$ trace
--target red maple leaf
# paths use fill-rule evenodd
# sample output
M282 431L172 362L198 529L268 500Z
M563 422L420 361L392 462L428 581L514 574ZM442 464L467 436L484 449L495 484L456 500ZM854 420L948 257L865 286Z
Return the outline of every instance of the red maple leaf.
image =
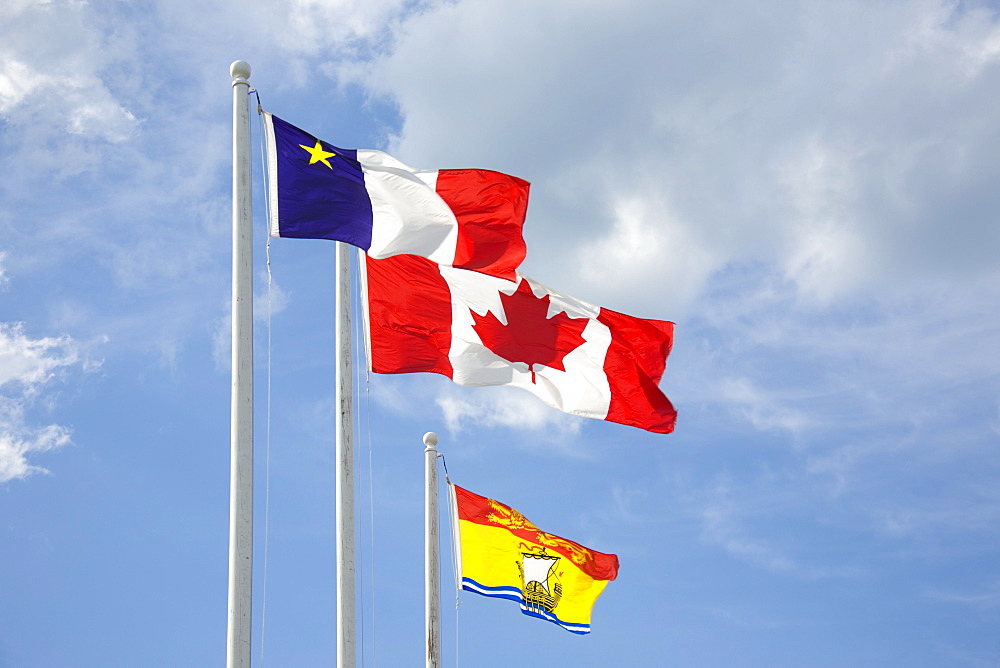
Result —
M516 291L511 295L499 293L508 324L504 325L491 311L483 317L471 310L475 322L473 326L485 346L497 355L510 362L521 362L527 364L531 370L533 384L535 381L535 365L541 365L565 371L562 360L564 356L584 343L583 333L589 318L573 318L562 312L547 318L550 300L549 294L539 298L534 295L527 281L522 279Z

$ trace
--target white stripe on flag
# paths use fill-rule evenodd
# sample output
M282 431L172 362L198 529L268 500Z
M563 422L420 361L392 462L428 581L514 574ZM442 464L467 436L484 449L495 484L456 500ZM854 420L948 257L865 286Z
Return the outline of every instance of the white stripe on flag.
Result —
M413 169L384 152L359 148L356 154L362 167L365 183L372 205L372 241L368 252L371 257L383 258L402 253L420 255L440 264L454 264L458 235L458 222L452 210L435 190L438 170Z
M515 283L477 273L441 267L441 274L448 284L452 297L452 344L448 355L453 367L453 381L463 386L476 387L495 385L509 385L529 391L550 406L571 414L600 419L606 419L611 401L611 390L604 368L604 361L611 342L611 333L608 327L595 319L601 310L594 305L554 292L541 284L526 278L536 296L548 294L550 299L548 318L561 311L574 318L587 318L588 322L582 334L585 343L564 356L562 360L565 371L536 364L534 375L527 364L508 362L486 347L473 326L474 322L470 309L483 316L489 310L503 323L507 323L499 291L512 292Z

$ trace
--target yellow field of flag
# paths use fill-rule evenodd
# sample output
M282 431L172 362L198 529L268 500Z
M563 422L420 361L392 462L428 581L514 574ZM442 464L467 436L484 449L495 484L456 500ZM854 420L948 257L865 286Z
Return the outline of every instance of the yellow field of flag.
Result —
M509 599L519 603L524 614L551 621L574 633L589 634L592 607L608 582L616 578L619 565L617 555L602 553L540 530L517 511L496 501L451 484L454 511L458 527L461 582L462 588L485 596Z

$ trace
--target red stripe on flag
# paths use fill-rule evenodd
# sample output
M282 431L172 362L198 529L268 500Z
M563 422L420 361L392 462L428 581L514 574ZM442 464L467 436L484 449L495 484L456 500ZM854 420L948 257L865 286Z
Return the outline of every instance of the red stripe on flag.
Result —
M452 319L450 291L435 262L413 255L399 255L384 259L365 258L368 276L369 329L372 371L389 374L419 372L433 372L452 377L452 366L448 357L451 344L451 327Z
M542 531L519 512L504 504L453 485L457 506L458 519L482 525L505 529L518 538L539 544L569 559L579 567L582 571L595 580L615 580L619 569L619 562L616 555L598 552L573 541Z
M458 238L453 266L516 281L515 271L527 254L522 232L527 207L530 183L519 178L490 170L472 169L443 169L438 172L436 191L454 212L458 222Z
M611 391L611 400L606 420L637 427L657 433L671 433L674 429L677 413L670 401L659 388L658 384L665 370L666 360L672 348L674 323L665 321L637 318L602 308L597 320L610 328L612 338L604 364Z

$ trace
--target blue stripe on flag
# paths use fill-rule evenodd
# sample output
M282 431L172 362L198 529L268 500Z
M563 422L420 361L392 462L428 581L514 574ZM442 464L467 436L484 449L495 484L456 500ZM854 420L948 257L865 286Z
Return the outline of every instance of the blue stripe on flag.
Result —
M364 175L355 150L341 149L320 140L300 129L272 115L277 175L278 219L279 235L283 237L332 239L345 242L366 250L371 246L373 218L371 200L365 185ZM314 154L305 148L314 149L318 142L323 152L321 160L310 162Z
M582 635L590 633L590 624L584 624L565 622L561 620L554 614L527 608L525 605L521 588L507 586L493 587L483 585L468 577L462 577L462 589L489 597L508 599L520 604L522 614L552 622L573 633Z
M491 587L480 584L470 578L463 577L462 584L462 589L490 597L503 598L519 603L523 601L521 590L515 587Z

